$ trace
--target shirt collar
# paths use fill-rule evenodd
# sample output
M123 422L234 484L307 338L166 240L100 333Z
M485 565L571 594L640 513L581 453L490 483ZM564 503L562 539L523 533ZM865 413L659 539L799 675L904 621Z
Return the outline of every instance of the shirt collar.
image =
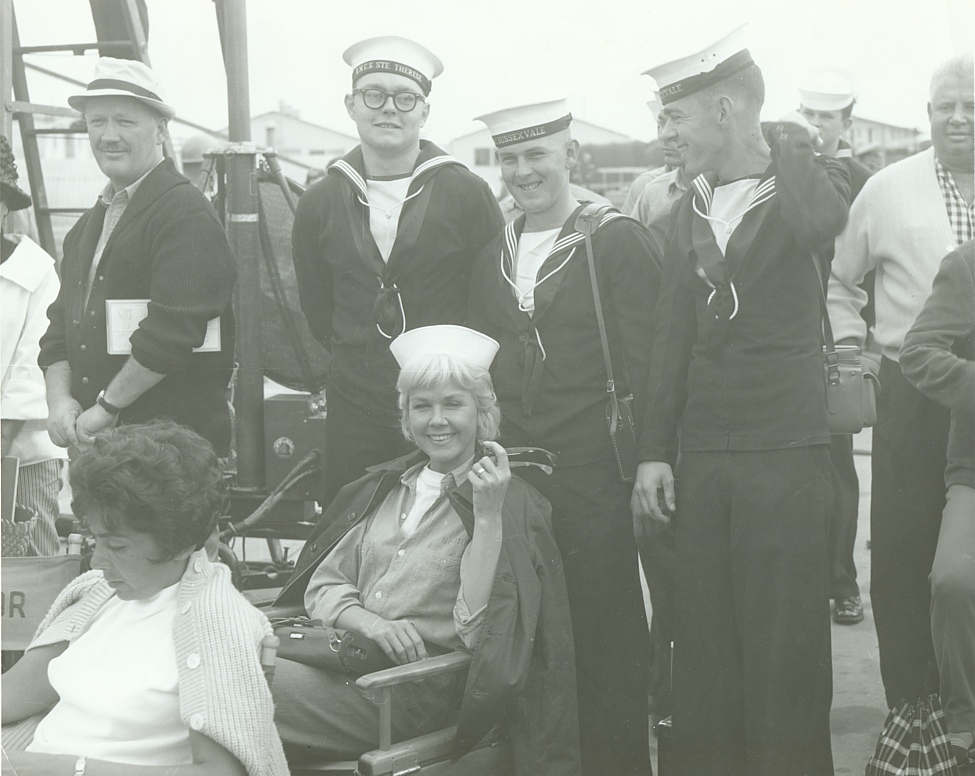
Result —
M129 201L133 198L136 192L151 172L160 164L165 161L165 157L160 160L142 176L131 184L123 189ZM121 193L116 191L111 181L109 181L101 193L99 197L103 204L110 205L116 194Z
M467 475L472 468L475 456L473 454L468 460L444 476L441 485L441 495L445 494L467 480ZM412 490L421 471L429 462L426 458L408 468L400 477L400 481Z

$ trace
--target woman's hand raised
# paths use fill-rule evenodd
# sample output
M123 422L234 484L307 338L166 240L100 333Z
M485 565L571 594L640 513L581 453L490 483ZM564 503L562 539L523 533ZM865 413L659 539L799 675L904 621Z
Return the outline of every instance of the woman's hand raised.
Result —
M474 508L475 520L497 521L499 525L505 496L507 491L511 476L507 453L503 446L493 441L487 441L482 444L491 453L476 460L468 476L474 488Z

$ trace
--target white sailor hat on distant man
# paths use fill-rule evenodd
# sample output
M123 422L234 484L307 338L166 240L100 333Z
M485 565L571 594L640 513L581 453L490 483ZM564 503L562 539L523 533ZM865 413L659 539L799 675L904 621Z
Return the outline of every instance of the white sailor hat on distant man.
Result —
M423 356L436 355L444 355L467 361L486 370L490 368L492 362L499 348L499 343L485 334L463 326L447 324L426 326L406 331L390 343L390 350L401 368L408 366L413 360Z
M508 108L479 116L475 119L486 123L495 144L498 148L554 134L568 128L572 119L566 98L551 100Z
M801 106L814 111L841 111L851 106L855 101L856 93L849 78L843 71L835 69L820 69L807 74L802 80L798 88Z
M141 61L108 57L101 57L97 62L93 77L84 93L68 96L68 105L83 113L85 103L89 98L105 96L125 96L135 98L154 109L168 120L175 116L175 110L166 103L162 87L153 71Z
M698 52L648 69L642 74L651 76L656 81L659 92L659 100L663 106L702 90L743 70L754 62L745 44L745 32L747 25L742 25L715 43Z
M353 68L352 80L354 85L359 77L371 72L388 72L407 77L419 84L424 94L429 95L432 85L432 80L443 72L443 64L439 58L423 46L411 40L397 36L380 36L361 41L350 46L343 54L343 60Z

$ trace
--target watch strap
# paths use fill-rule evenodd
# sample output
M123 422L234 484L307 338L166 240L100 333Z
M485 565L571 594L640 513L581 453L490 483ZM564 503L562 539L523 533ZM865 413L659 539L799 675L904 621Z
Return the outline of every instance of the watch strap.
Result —
M96 398L96 403L109 413L115 415L119 415L122 409L107 401L104 390L99 392Z

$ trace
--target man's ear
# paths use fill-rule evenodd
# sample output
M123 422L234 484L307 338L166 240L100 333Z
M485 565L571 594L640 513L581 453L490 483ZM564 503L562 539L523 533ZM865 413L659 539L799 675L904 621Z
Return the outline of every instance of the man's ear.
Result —
M842 131L844 134L848 132L852 125L852 117L848 117L842 120Z
M725 126L729 124L736 108L734 100L729 95L721 95L716 102L716 107L717 119L720 126Z
M421 121L420 123L421 127L424 126L429 116L430 110L430 105L424 101L423 104L423 109Z
M568 140L566 147L566 167L570 169L574 167L577 163L579 158L580 144L578 140L572 138Z
M926 107L927 109L927 114L929 122L931 121L933 112L932 110L932 106L930 102L928 102Z
M354 94L347 94L344 98L344 104L346 108L348 114L350 118L354 118L353 116L354 104Z
M157 145L163 145L169 136L168 129L168 121L163 118L157 121L156 130L156 141Z

